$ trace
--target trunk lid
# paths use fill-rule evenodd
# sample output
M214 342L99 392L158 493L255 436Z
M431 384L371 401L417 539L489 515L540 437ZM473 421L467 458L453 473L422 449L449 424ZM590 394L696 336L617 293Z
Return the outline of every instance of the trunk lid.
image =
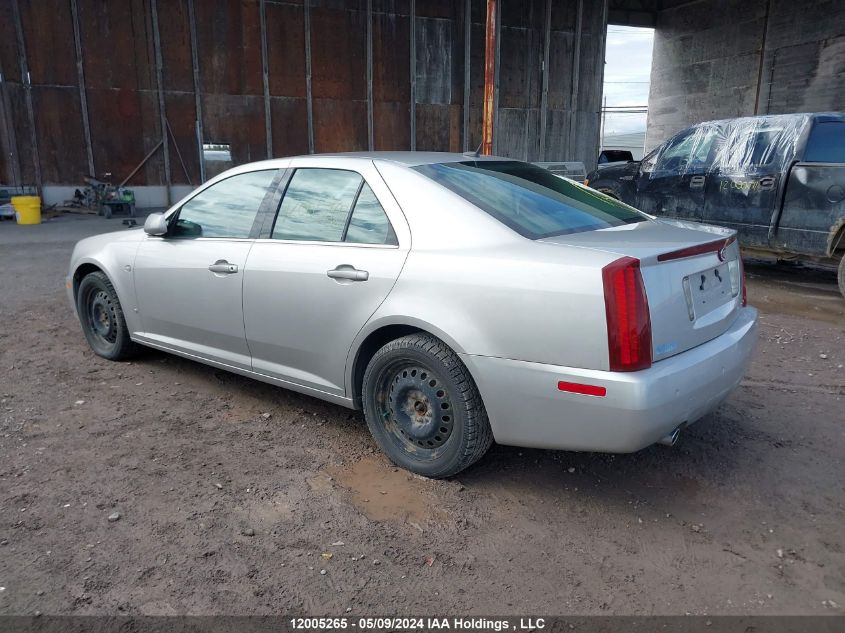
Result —
M741 305L741 276L739 248L734 231L722 228L679 221L654 220L611 228L541 239L542 242L587 248L638 259L648 301L652 333L653 361L659 361L702 344L724 333L732 324Z

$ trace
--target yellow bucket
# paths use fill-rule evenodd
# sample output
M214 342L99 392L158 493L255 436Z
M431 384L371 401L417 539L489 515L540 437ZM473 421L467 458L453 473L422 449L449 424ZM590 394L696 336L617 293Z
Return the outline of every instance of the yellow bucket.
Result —
M41 199L37 196L13 196L10 201L16 212L17 224L41 224Z

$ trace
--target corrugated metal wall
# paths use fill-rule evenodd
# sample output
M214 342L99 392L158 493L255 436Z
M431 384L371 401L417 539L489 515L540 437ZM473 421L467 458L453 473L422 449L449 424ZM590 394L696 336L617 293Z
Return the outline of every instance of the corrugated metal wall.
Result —
M405 149L463 151L480 145L486 0L7 0L0 4L0 181L12 184L78 184L86 174L111 172L115 181L129 174L164 138L165 143L130 181L130 185L198 184L201 176L199 140L231 144L234 163L309 152ZM597 147L607 3L582 0L500 0L499 60L495 149L498 154L529 160L595 159ZM172 136L162 131L169 124Z

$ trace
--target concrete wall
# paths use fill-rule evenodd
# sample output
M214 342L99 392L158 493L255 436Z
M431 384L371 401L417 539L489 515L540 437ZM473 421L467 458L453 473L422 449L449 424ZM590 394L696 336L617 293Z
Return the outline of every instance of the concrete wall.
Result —
M647 148L652 148L682 128L699 121L740 116L815 111L845 111L845 3L840 0L819 1L805 0L699 0L658 12L648 114Z

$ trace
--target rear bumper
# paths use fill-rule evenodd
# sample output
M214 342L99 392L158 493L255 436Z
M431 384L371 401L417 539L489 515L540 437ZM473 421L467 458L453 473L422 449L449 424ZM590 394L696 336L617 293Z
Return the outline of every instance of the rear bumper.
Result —
M652 444L681 425L691 424L717 407L740 382L748 365L757 335L757 310L747 306L741 309L731 328L720 336L691 350L658 362L646 370L628 373L590 370L480 356L460 355L477 382L485 405L497 443L530 447L623 453L636 451ZM604 397L561 392L556 388L559 380L605 387L607 391Z

